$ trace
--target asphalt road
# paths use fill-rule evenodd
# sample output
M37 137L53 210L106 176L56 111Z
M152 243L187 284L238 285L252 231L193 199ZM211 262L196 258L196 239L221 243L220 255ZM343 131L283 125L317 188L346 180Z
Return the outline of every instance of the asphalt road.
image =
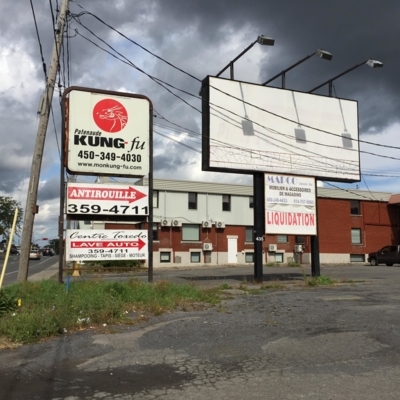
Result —
M46 257L41 256L41 260L29 260L28 281L30 276L45 270L57 262L58 262L58 256ZM5 286L16 282L18 273L19 265L19 256L15 255L11 255L9 258L6 271L5 270L3 285ZM4 256L0 260L0 271L2 271L4 262Z
M15 350L0 350L0 398L9 399L73 400L86 399L163 399L167 400L240 399L374 400L398 399L400 394L400 267L342 266L322 268L322 275L354 281L331 287L308 287L303 283L301 270L290 268L267 268L268 284L283 284L285 289L270 289L251 294L239 289L241 285L256 289L244 279L250 268L211 268L195 270L170 270L163 277L203 283L236 282L235 289L227 290L225 299L220 306L213 308L174 312L155 317L131 327L114 326L68 334L50 341L22 347Z

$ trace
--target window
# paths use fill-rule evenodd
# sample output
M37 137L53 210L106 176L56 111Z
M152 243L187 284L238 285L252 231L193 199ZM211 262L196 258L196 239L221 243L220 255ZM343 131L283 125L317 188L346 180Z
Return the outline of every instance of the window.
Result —
M295 236L295 240L296 244L305 244L305 237L303 236Z
M159 206L159 192L157 190L153 190L153 208L158 208Z
M354 244L360 244L362 243L361 238L361 229L357 228L352 228L351 231L351 243Z
M199 241L200 239L200 225L194 224L183 224L182 229L182 240L185 241Z
M246 252L245 255L245 262L248 263L253 263L254 261L254 253L252 252Z
M283 253L275 253L275 262L278 263L283 263Z
M286 235L277 235L277 243L287 243L288 241L288 236Z
M159 240L158 235L158 225L157 223L153 223L153 229L152 231L153 241L157 241Z
M249 197L249 208L254 208L254 202L253 197Z
M199 252L191 252L190 255L190 262L193 263L200 263L200 261L201 253Z
M188 209L197 210L197 193L188 193Z
M171 252L160 252L160 263L170 263L171 261Z
M223 195L222 198L222 210L225 211L231 211L231 196L229 195Z
M251 225L251 227L246 227L245 238L245 242L254 242L254 229Z
M350 203L350 207L351 215L361 215L360 201L356 200L351 200Z
M350 262L365 262L365 254L350 254Z

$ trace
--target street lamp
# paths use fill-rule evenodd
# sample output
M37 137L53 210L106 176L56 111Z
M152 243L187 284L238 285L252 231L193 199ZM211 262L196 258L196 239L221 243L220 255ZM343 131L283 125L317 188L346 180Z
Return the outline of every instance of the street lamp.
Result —
M269 37L263 36L265 35L260 35L260 36L244 50L226 66L216 75L216 77L220 76L229 66L230 70L230 79L233 80L234 78L234 73L233 64L257 43L261 45L263 45L274 46L275 40Z
M383 67L383 63L377 60L369 59L352 67L348 69L336 76L319 85L308 92L308 93L312 93L327 84L329 84L329 97L332 97L332 90L333 86L332 82L337 79L346 74L363 65L367 65L372 68L379 68Z
M317 51L312 53L313 54L308 55L294 64L268 80L261 85L266 85L274 80L280 76L282 76L282 88L285 88L285 73L292 69L304 62L310 58L315 55L322 59L328 60L329 61L332 59L333 55L329 52L325 50L319 49Z

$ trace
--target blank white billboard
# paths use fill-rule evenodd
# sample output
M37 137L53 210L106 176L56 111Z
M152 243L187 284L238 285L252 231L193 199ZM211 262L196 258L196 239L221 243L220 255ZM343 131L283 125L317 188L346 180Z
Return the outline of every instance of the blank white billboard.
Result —
M300 175L339 181L360 181L360 168L358 122L358 103L354 101L311 94L212 77L208 77L203 82L203 170L252 173L256 171Z

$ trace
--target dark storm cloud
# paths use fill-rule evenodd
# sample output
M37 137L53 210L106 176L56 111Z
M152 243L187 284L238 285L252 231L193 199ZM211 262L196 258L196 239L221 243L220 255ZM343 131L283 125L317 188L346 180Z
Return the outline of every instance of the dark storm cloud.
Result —
M261 74L257 77L240 74L236 79L263 82L321 47L329 51L335 56L330 63L314 57L286 74L286 88L306 91L371 57L382 61L385 65L383 70L372 70L365 65L334 82L337 96L358 100L360 105L360 125L363 132L383 129L394 120L398 120L400 103L396 95L400 88L396 64L400 54L395 38L399 36L400 30L397 22L400 6L399 1L389 0L383 3L373 0L347 2L327 1L259 1L205 0L199 1L171 0L167 1L155 1L117 2L120 6L111 11L107 1L88 2L84 1L79 3L111 25L140 33L140 41L155 52L201 79L209 74L214 74L242 51L243 46L233 51L231 58L221 59L218 49L241 29L245 28L254 32L254 39L259 33L276 38L275 47L267 50L265 59L254 60L260 67ZM177 73L154 58L147 66L158 76L196 95L199 83ZM163 109L166 105L175 112L177 107L189 110L180 101L148 82L148 78L142 77L135 87L149 92L159 108ZM109 34L108 29L89 16L82 16L81 21L107 38ZM124 73L113 77L115 83L124 84ZM380 95L375 97L375 102L369 95L381 87ZM88 56L93 53L89 45L85 44L83 54L89 51ZM71 8L75 13L83 11L71 2ZM329 88L323 87L318 93L326 95ZM280 86L280 78L271 85ZM240 71L240 60L235 67ZM193 36L187 32L196 32ZM75 58L78 66L80 61Z
M207 75L214 75L233 59L261 33L276 39L275 46L262 48L258 53L252 49L247 54L255 70L247 71L243 58L235 63L235 79L261 83L319 48L329 50L334 56L330 62L313 57L286 74L286 88L306 91L370 57L383 61L385 68L373 70L364 65L334 82L334 95L359 101L360 132L380 132L400 119L400 107L397 63L400 56L397 41L400 31L397 19L400 9L400 3L396 0L377 1L373 0L356 1L312 0L295 1L223 0L180 0L90 1L83 0L70 2L70 12L76 16L83 11L79 4L145 47L201 80ZM24 52L30 56L34 66L29 76L22 76L6 91L0 83L0 141L9 143L14 153L2 150L2 159L18 154L22 157L32 154L37 123L36 110L44 85L41 57L29 2L10 2L0 4L0 22L1 44L15 54ZM114 90L124 90L148 95L158 113L168 119L195 132L201 132L201 114L139 72L119 62L76 34L75 29L101 46L106 47L75 21L70 21L68 57L64 48L63 57L71 62L69 68L61 67L61 89L69 84ZM80 21L148 73L198 97L200 82L172 68L121 37L91 16L81 14ZM159 137L155 143L155 169L173 171L191 164L200 154ZM44 0L34 0L34 4L45 62L48 69L54 39L49 2ZM50 168L51 163L57 162L58 152L52 119L50 120L42 172ZM15 175L12 168L0 162L0 174L8 177L2 182L3 188L12 189ZM53 105L56 129L60 135L61 123L57 86ZM169 89L200 111L200 100L171 88ZM43 199L53 198L51 186L45 183ZM327 95L329 89L325 86L317 93ZM22 98L14 95L25 90L27 95ZM31 83L35 80L41 83L42 90ZM168 123L158 117L154 124ZM281 86L278 79L271 84Z

